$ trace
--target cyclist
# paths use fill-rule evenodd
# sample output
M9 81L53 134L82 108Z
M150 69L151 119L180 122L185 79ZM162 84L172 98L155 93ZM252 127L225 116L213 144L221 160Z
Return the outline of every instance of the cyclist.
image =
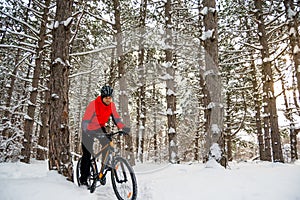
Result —
M128 134L131 128L126 127L122 122L120 117L116 109L114 102L112 102L113 89L109 86L106 85L101 88L101 96L98 96L95 100L91 101L87 107L82 120L82 152L83 152L80 171L81 171L81 175L80 180L81 185L87 185L87 178L90 172L89 164L90 162L91 152L93 152L93 147L94 139L97 135L101 134L106 133L105 125L108 121L111 116L113 121L119 129L122 129L124 133ZM102 138L100 142L102 146L107 144L109 142L106 138ZM102 157L103 158L106 152L103 152Z

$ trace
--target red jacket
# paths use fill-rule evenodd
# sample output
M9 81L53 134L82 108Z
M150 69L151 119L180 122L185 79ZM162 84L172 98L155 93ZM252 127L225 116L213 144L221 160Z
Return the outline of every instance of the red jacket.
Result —
M105 105L102 101L101 96L98 96L96 99L89 103L84 114L82 121L82 127L84 131L92 131L99 130L103 127L105 127L105 125L108 121L111 115L114 122L117 126L120 129L124 128L125 125L121 122L121 119L119 115L116 110L115 104L112 101L109 105Z

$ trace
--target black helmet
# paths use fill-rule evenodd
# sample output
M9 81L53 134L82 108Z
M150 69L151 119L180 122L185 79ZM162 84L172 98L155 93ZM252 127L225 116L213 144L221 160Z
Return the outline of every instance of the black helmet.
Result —
M103 86L101 89L101 96L102 98L110 96L112 96L113 92L113 89L109 86Z

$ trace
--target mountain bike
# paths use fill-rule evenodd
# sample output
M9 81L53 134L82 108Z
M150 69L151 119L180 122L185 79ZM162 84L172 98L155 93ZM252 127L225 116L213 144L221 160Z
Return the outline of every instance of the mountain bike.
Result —
M109 143L101 148L99 152L93 154L90 160L90 174L87 180L87 186L91 193L93 193L97 187L101 186L106 184L106 177L108 172L111 172L111 180L114 192L118 199L119 200L136 200L137 196L137 182L135 174L133 169L127 160L116 154L114 148L114 136L125 133L121 131L106 134L102 134L96 138L99 140L103 139L105 136L109 141ZM77 163L76 172L78 185L80 186L80 178L81 174L80 171L81 161L81 157ZM99 172L98 169L96 160L106 149L107 151L104 157L101 162L101 168Z

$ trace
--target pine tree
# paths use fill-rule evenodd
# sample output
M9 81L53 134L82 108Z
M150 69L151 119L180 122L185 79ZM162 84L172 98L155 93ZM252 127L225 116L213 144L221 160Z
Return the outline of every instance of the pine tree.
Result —
M49 10L50 0L46 0L45 2L45 6L43 11L43 15L41 21L39 36L38 45L37 43L38 48L36 50L36 56L34 69L32 85L31 86L32 90L30 91L30 95L27 113L27 118L25 119L24 132L24 141L23 143L24 147L22 153L23 158L22 161L28 163L30 162L30 158L32 149L32 141L33 129L35 114L37 100L38 90L39 86L43 60L44 55L43 52L47 37L47 27Z
M51 55L50 92L51 97L50 106L50 123L49 154L49 170L55 170L72 180L72 166L70 150L70 143L69 138L70 134L69 129L69 119L68 121L69 113L68 109L69 103L68 95L69 89L69 73L71 65L69 59L69 43L71 36L70 28L72 24L72 12L73 0L67 1L56 0L56 11L55 20L53 28L53 38Z
M169 153L169 162L174 163L178 163L178 148L177 144L176 125L176 106L175 83L175 66L172 49L173 44L172 29L172 7L171 0L167 0L165 3L165 27L166 35L165 60L166 74L168 77L166 81L166 90L167 109L168 131Z
M297 19L299 19L299 11L298 14L295 10L295 6L293 2L293 0L284 0L285 9L286 17L288 21L289 42L290 48L290 53L292 56L294 64L296 81L297 81L298 93L300 90L300 72L299 68L300 64L300 38L299 29L298 31L299 24ZM287 104L287 100L285 101L287 113L287 117L290 121L290 134L291 154L291 158L294 162L297 158L298 160L297 147L297 130L295 130L295 126L293 114L291 106ZM294 100L294 104L299 110L299 107L296 100L295 102Z
M221 78L219 73L218 56L218 38L217 17L216 2L213 0L203 0L203 6L207 11L204 16L203 20L204 24L204 31L203 35L205 55L205 68L204 77L208 93L207 100L205 118L206 116L207 130L207 134L205 139L206 160L214 159L222 165L226 167L227 163L224 153L224 147L223 124L223 109L221 87Z
M122 46L123 36L121 22L121 12L122 12L119 0L115 0L113 1L114 13L115 21L116 39L117 45L116 49L117 53L117 64L118 68L119 78L120 96L119 94L120 104L121 114L123 118L124 124L129 127L130 127L130 117L128 108L128 104L127 83L125 73L126 73L125 64L125 59ZM129 158L131 165L135 164L133 152L133 147L131 134L125 138L126 147L125 149L126 153L126 157Z
M271 66L270 54L269 49L268 40L265 27L263 8L262 1L260 0L255 0L254 4L256 9L255 15L257 20L258 25L259 39L261 46L262 46L261 53L263 63L262 64L262 69L263 93L264 111L265 117L264 115L265 126L271 130L271 134L272 150L273 159L276 163L276 161L283 162L283 158L281 146L281 141L278 124L278 119L276 103L276 99L274 95L274 85L273 74ZM265 131L269 131L266 128Z
M137 134L137 147L138 157L137 159L141 162L143 162L144 145L146 120L146 79L145 54L146 52L144 42L144 37L146 26L147 4L147 0L143 0L141 3L140 8L140 17L139 32L140 36L139 43L138 67L139 73L138 72L138 77L140 80L139 93L138 98L139 96L138 103L139 101L138 108L138 112L139 114L137 118L137 129L138 127Z

